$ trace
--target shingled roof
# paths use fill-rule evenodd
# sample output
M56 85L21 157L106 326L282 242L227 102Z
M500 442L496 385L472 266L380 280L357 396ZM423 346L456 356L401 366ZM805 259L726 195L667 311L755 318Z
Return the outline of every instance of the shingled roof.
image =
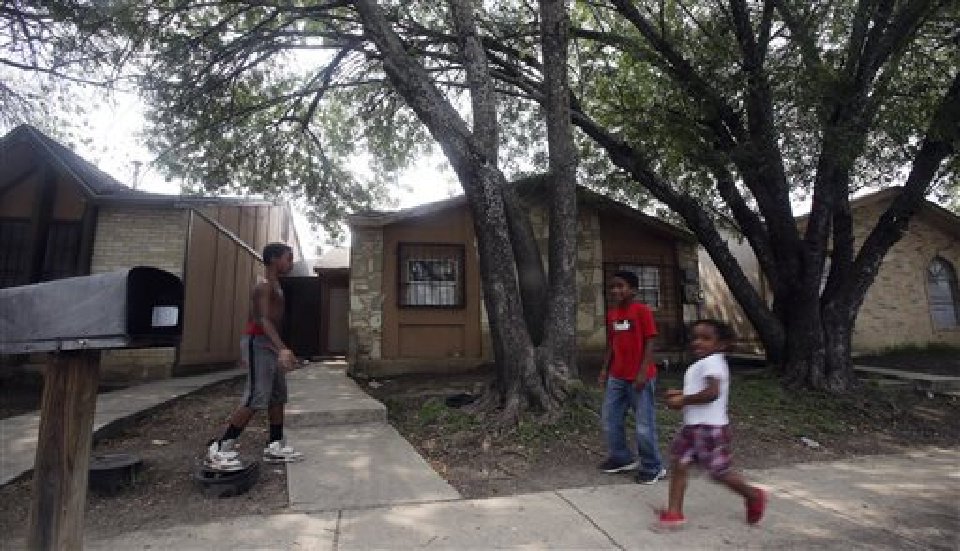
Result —
M0 191L30 175L42 163L49 163L61 172L70 175L87 197L97 204L140 204L156 206L186 206L197 207L211 204L274 205L270 201L259 199L187 196L152 193L134 189L125 185L80 156L67 147L32 126L24 124L16 128L0 139Z

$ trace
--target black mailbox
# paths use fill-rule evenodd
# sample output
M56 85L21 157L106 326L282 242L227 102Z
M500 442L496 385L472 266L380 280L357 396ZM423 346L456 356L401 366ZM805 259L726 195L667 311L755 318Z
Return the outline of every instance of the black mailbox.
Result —
M109 273L70 278L0 290L0 354L14 354L89 349L142 348L178 345L182 330L184 291L181 279L170 273L153 267L136 267Z

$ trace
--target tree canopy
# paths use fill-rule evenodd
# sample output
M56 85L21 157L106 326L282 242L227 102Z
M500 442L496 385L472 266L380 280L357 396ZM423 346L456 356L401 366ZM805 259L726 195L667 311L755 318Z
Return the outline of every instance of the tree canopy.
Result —
M571 115L583 159L581 179L627 197L653 196L694 232L713 259L763 340L769 356L793 382L842 391L851 387L850 334L858 310L886 252L902 235L926 194L956 195L960 122L958 5L948 0L729 0L707 3L678 0L605 0L574 3L569 31L573 39L568 57ZM547 169L542 112L553 92L545 76L541 6L518 0L490 0L472 4L472 25L458 27L455 12L462 2L337 0L304 2L182 0L175 3L157 1L135 10L135 26L153 60L143 81L152 102L153 145L169 170L209 189L233 188L304 195L316 206L316 219L332 227L346 212L374 201L388 178L439 135L417 93L457 110L459 118L478 123L476 74L490 75L498 123L478 138L499 143L496 164L506 170ZM853 239L850 196L859 189L894 185L904 186L862 243ZM724 228L741 233L749 243L774 294L772 306L760 297L727 247ZM373 178L362 182L347 167L348 158L366 150L374 154ZM389 70L400 58L422 68L418 82L398 78ZM812 206L804 229L797 228L793 201L805 197ZM386 55L386 37L395 36L404 51ZM377 15L379 36L369 27L372 13ZM469 57L466 42L481 45ZM831 261L822 293L828 250ZM440 142L449 159L451 145Z

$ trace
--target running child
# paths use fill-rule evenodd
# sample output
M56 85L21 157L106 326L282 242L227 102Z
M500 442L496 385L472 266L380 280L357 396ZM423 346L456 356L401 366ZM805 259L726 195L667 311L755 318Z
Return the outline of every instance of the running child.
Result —
M690 464L695 462L708 471L710 476L744 498L747 524L755 524L761 520L766 506L766 495L762 489L750 485L737 473L731 469L731 439L727 411L730 377L724 353L735 336L727 324L713 319L704 319L692 323L691 349L696 361L688 367L684 376L683 390L668 389L666 403L672 409L683 409L683 425L671 446L671 473L668 508L660 513L659 522L663 527L678 527L684 523L683 502Z

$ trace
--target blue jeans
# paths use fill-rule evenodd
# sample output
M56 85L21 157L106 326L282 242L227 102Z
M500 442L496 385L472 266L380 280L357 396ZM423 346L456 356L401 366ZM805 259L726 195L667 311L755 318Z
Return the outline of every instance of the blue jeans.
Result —
M632 382L609 377L606 384L601 421L607 444L609 460L625 464L633 461L633 454L628 447L624 426L627 410L632 407L636 421L636 437L640 461L639 473L646 475L658 474L662 467L656 425L656 414L654 405L655 379L650 379L641 391L637 391Z

